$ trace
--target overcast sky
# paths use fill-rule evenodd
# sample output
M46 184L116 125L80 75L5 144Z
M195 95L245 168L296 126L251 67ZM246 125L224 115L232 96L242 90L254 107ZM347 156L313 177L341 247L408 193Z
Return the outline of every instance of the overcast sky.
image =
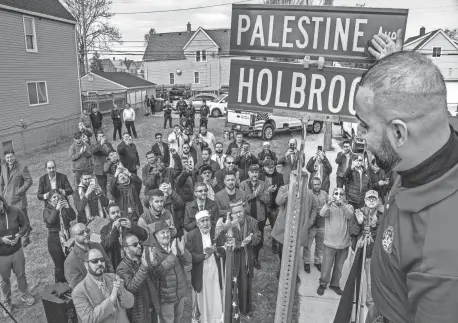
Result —
M141 60L144 49L143 36L151 28L155 28L158 33L185 31L187 22L191 23L193 31L200 26L207 29L218 28L230 28L231 5L182 11L126 15L122 14L115 15L111 22L119 28L126 42L122 45L116 44L112 46L112 50L135 51L140 55L132 56L122 55L130 59ZM425 26L427 31L440 28L458 28L458 0L356 0L335 0L335 5L341 5L353 6L357 4L364 4L368 7L403 8L410 9L409 13L406 33L407 37L418 35L421 26ZM237 0L164 0L160 1L154 0L113 0L112 11L118 13L169 10L236 2ZM245 3L261 3L261 0L253 0ZM102 55L108 57L115 56L112 54Z

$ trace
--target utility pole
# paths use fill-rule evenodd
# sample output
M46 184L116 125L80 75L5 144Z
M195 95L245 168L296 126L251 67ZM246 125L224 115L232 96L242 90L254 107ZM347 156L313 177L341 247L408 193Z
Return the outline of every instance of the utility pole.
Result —
M88 73L89 71L89 64L87 52L87 30L86 26L85 7L85 0L81 0L82 17L83 33L83 38L82 47L84 64L85 68L84 69L85 73Z

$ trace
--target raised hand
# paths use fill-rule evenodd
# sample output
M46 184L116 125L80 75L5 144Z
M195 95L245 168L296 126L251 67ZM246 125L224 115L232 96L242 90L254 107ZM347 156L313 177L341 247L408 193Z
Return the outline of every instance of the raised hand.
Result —
M372 44L375 49L369 47L368 49L371 54L378 60L379 60L393 53L398 52L402 50L403 42L403 33L402 29L397 30L396 43L388 36L382 33L377 34L379 35L374 35L371 41Z

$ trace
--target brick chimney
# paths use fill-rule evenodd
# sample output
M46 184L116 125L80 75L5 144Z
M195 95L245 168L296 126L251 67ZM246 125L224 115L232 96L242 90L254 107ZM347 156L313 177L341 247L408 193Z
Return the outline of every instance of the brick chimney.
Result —
M187 24L187 32L191 32L191 24L189 21Z
M424 26L420 28L420 36L421 36L425 35L425 32L426 30Z

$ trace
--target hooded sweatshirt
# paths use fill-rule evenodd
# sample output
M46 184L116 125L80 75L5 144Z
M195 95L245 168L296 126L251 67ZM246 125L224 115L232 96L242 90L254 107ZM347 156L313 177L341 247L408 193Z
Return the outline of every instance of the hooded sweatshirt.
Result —
M320 216L325 218L325 228L324 245L331 248L338 249L344 249L349 247L351 243L349 232L349 223L347 223L351 220L354 211L352 206L349 204L345 204L341 206L336 206L334 203L329 206L326 203L323 207L320 212Z
M0 256L8 256L13 254L17 251L22 247L21 239L13 246L5 244L1 241L1 238L8 236L19 234L19 235L24 236L29 229L29 224L28 224L24 214L21 210L17 208L12 206L8 206L4 198L0 195L0 199L3 203L3 207L5 211L3 214L0 214Z

